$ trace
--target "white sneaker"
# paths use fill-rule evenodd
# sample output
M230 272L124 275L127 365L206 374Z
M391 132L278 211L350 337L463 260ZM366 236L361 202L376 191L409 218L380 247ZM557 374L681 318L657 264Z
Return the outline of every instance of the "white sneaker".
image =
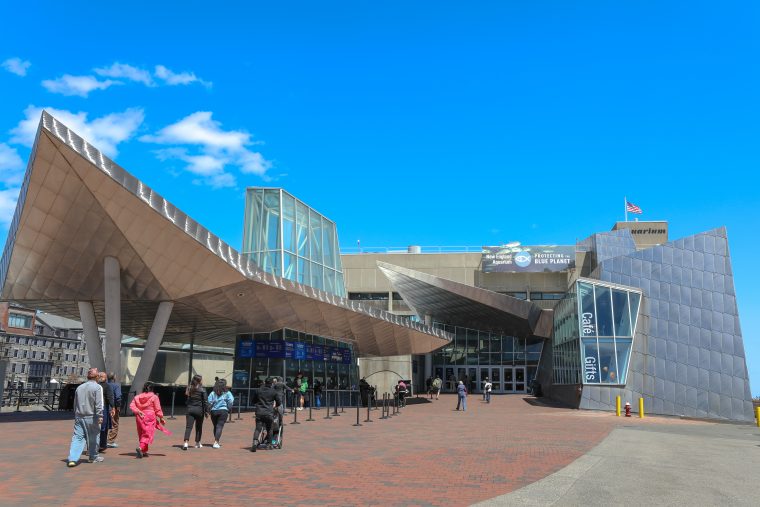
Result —
M215 442L212 446L214 449L219 449L221 447L220 444Z
M185 450L185 452L188 448L188 444L186 441L184 444L183 442L182 450Z
M297 407L296 410L301 411L304 409L301 407Z
M194 447L198 448L202 448L204 446L200 443L196 443L196 446Z

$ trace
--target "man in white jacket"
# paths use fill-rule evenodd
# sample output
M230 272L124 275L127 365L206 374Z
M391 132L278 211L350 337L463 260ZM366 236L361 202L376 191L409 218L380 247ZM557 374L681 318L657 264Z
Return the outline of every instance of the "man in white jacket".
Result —
M484 388L484 392L485 398L487 403L490 403L491 398L492 384L490 380L491 379L487 377L485 381Z

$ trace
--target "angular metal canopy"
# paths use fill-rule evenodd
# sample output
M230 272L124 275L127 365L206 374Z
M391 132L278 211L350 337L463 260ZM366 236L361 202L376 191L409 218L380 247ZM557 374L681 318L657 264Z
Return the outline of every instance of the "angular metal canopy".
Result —
M448 343L447 333L260 271L255 264L160 196L47 113L43 113L0 265L0 298L79 320L77 301L92 301L99 326L104 323L104 257L116 257L121 267L122 333L146 338L160 301L174 301L174 307L164 336L168 341L189 342L192 335L199 344L232 346L236 333L266 331L287 327L352 343L359 355L389 355L430 352Z
M435 320L445 323L525 337L529 336L550 337L552 327L551 310L544 310L531 302L445 279L436 276L378 261L378 267L390 281L393 287L419 316L429 315Z

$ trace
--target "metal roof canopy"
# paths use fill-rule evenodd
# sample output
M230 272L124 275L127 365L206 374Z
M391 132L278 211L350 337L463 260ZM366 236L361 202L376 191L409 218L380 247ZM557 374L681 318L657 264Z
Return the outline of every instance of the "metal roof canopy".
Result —
M393 287L419 316L430 315L433 319L444 323L477 329L499 332L522 337L534 336L550 338L552 329L552 311L542 309L533 303L487 290L434 276L429 274L378 261L378 267L390 281Z
M270 331L285 327L352 343L359 355L391 355L430 352L448 343L448 333L263 272L249 259L218 238L44 111L0 264L0 297L79 321L77 301L92 301L99 326L104 326L104 257L117 257L121 268L122 330L123 334L146 338L160 301L176 302L164 336L171 342L189 342L192 335L199 344L232 346L236 333Z

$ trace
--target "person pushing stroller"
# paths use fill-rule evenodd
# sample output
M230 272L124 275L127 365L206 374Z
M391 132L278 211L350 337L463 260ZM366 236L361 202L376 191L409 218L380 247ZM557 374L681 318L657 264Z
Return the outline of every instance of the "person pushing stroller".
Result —
M276 410L279 420L279 408L283 403L281 394L272 387L272 378L267 378L263 387L251 391L253 396L256 419L256 424L251 448L250 452L256 452L259 442L261 431L265 429L267 438L271 441L273 433L273 425Z

